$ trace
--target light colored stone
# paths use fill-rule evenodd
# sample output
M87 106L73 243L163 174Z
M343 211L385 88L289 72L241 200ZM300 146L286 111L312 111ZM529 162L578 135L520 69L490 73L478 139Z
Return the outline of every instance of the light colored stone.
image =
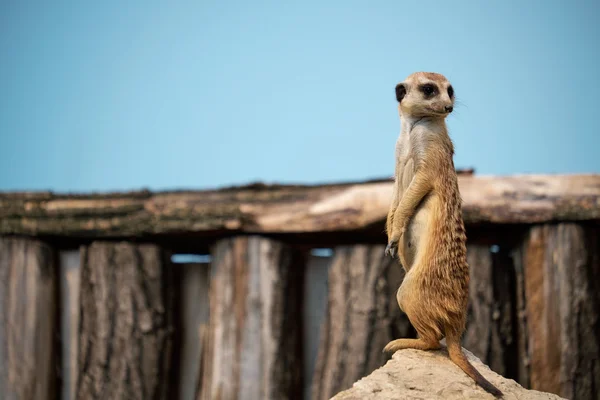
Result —
M386 364L369 375L354 383L353 387L334 396L331 400L362 400L375 399L380 400L395 399L494 399L494 397L475 384L473 380L448 358L447 351L445 349L437 351L403 350L396 352ZM531 399L540 400L557 400L562 398L553 394L526 389L513 380L505 378L492 371L475 356L471 353L463 349L468 359L481 374L504 393L504 400L527 400Z

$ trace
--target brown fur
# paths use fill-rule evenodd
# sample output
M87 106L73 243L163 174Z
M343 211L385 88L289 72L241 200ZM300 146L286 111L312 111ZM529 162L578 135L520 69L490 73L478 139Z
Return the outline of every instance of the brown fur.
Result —
M389 342L383 351L390 352L408 348L427 350L440 348L440 340L445 336L450 358L483 388L496 396L502 396L501 392L489 382L471 365L462 352L460 340L465 327L469 285L469 268L466 257L466 237L461 208L461 201L453 159L454 149L446 127L445 119L454 103L454 96L450 97L447 91L449 83L443 75L423 72L411 74L402 85L406 92L400 100L399 110L402 121L402 133L397 144L394 195L386 223L388 238L386 253L393 256L397 253L406 272L405 278L397 293L397 300L400 307L407 315L418 334L418 339L399 339ZM434 84L439 93L428 98L420 90L422 84Z

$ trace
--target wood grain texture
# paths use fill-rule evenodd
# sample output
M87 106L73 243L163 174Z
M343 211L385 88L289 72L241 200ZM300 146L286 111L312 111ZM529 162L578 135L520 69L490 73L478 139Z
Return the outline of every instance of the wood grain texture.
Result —
M160 249L153 245L103 242L96 242L81 250L80 330L78 357L79 365L77 399L170 399L168 372L171 364L172 304L172 294L165 289L171 285L165 257Z
M392 187L391 180L369 182L312 186L254 185L218 190L191 192L168 192L156 193L144 192L98 195L58 195L50 193L0 193L0 234L18 234L49 235L65 237L113 237L195 233L215 234L224 232L279 233L354 231L376 226L381 232L391 199ZM484 223L534 223L563 220L600 220L600 175L535 175L500 177L473 176L459 175L459 183L463 204L464 219L467 224Z
M512 261L505 252L498 248L492 253L490 246L473 243L469 243L467 250L467 258L470 268L469 307L467 322L467 328L463 337L463 346L472 352L493 370L505 377L516 379L518 374L517 365L517 352L515 336L516 329L514 325L515 313L514 285L515 277Z
M304 318L302 326L303 332L303 371L305 379L303 383L304 389L304 399L311 399L312 383L312 378L314 375L318 355L321 336L321 331L327 310L328 286L328 282L329 270L334 259L332 251L330 254L323 253L319 254L311 254L305 269L305 277L303 310Z
M510 252L513 262L515 270L515 296L513 300L516 306L514 323L516 328L514 339L516 340L517 358L517 362L516 366L517 370L515 380L525 387L530 388L530 363L529 334L527 320L527 302L525 286L525 264L527 261L524 256L525 252L524 245L514 247Z
M555 393L570 399L600 399L600 232L598 227L585 227L574 224L542 225L532 228L524 246L524 275L530 359L530 379L532 388Z
M8 400L56 399L57 379L56 358L57 348L55 339L57 333L56 302L57 278L55 253L50 247L40 241L21 238L0 238L0 398Z
M384 246L372 246L359 245L350 247L340 247L335 249L335 256L329 271L329 289L328 306L321 333L321 338L315 371L312 380L312 400L328 399L340 391L349 388L357 380L369 374L384 363L389 358L381 352L389 341L401 337L414 337L414 333L407 318L400 310L396 302L396 294L403 277L403 271L397 260L384 256Z
M174 289L178 297L180 322L177 328L180 330L178 340L175 340L174 354L178 354L179 368L175 374L179 389L179 399L196 399L199 384L198 380L203 350L202 331L204 326L208 324L209 316L209 286L210 264L206 263L187 263L185 264L175 264L171 267L175 269L178 281Z
M199 400L202 398L203 389L203 385L207 382L203 382L204 378L204 369L212 360L207 359L209 352L209 324L202 324L199 329L200 353L199 365L196 383L197 384L195 394L193 398Z
M72 251L61 251L59 254L59 283L61 338L61 366L62 388L61 400L72 400L76 398L76 387L78 368L78 358L77 353L78 349L80 306L79 298L80 288L80 262L81 258L78 250Z
M210 325L207 351L204 355L203 378L199 399L266 399L302 399L302 363L301 328L298 324L301 319L303 272L306 257L304 253L292 249L280 243L264 238L251 236L220 240L213 249L212 276L210 287Z

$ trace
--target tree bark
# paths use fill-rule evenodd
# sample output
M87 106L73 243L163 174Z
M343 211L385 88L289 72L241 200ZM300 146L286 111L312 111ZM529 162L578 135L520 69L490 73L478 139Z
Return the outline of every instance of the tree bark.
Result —
M531 388L554 393L570 399L600 399L600 285L600 232L597 226L586 227L570 223L538 226L532 228L524 246L524 275L530 358L530 372Z
M375 227L380 233L392 198L392 181L384 181L310 186L276 185L256 185L199 192L128 193L100 195L57 195L50 193L24 193L0 194L0 234L52 235L62 237L120 237L199 233L216 236L224 232L269 233L284 233L293 234L311 232L354 231ZM467 224L484 223L538 223L561 220L600 220L600 175L575 175L488 177L460 175L458 180L463 203L464 220Z
M341 247L336 249L334 259L329 272L329 293L327 313L322 327L321 338L315 371L313 377L312 400L328 399L340 391L349 388L357 380L369 374L384 363L388 357L381 352L389 341L401 337L414 337L414 332L407 318L400 310L396 300L396 293L403 278L403 269L395 259L384 256L384 246L372 246L359 245L351 247Z
M174 300L168 290L171 281L166 259L160 249L153 245L137 245L125 243L95 243L81 251L81 270L79 360L77 399L169 399L169 382L168 373L171 361L172 306Z
M470 350L493 370L503 376L516 379L518 374L517 368L516 343L514 339L515 329L513 325L515 308L514 299L514 267L510 258L505 250L498 247L492 252L489 245L482 245L475 243L469 243L467 257L470 268L469 306L467 327L463 340L464 347Z
M200 399L299 399L302 395L302 366L301 329L297 322L301 320L303 273L306 258L305 254L268 239L257 237L241 237L218 241L213 250L212 276L210 290L210 317L209 348L207 352Z
M57 347L56 336L57 330L56 305L57 276L55 254L50 247L39 241L21 238L0 238L0 398L8 400L54 399L57 387L56 362L55 358Z

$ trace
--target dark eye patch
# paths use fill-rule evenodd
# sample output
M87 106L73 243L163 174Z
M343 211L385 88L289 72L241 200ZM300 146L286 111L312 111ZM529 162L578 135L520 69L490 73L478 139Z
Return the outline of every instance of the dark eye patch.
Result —
M449 86L447 90L449 96L451 99L454 95L454 90L452 86Z
M420 91L427 97L431 97L436 94L438 90L436 85L429 83L425 84L424 84L419 87Z

